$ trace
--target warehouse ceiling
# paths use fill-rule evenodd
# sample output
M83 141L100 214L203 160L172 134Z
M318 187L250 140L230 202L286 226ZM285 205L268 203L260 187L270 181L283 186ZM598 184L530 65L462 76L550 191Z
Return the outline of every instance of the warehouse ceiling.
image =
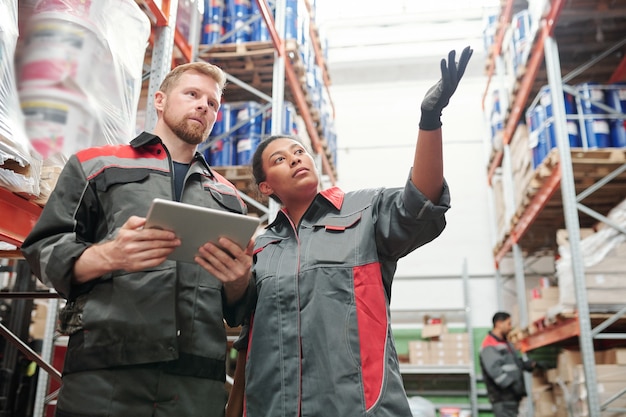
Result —
M366 83L380 81L412 79L419 78L431 79L439 74L437 62L452 49L459 51L469 44L475 51L474 60L484 62L485 56L483 37L486 15L499 9L499 2L492 0L447 0L443 1L407 0L341 0L316 0L317 15L316 19L322 38L328 39L328 58L330 75L334 85ZM478 75L483 73L483 68L477 64L467 70L475 70Z

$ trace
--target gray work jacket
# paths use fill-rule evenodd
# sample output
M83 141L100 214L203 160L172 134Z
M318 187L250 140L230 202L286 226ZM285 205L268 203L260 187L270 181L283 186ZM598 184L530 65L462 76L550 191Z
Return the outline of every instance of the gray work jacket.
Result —
M398 259L438 236L445 227L444 215L449 207L449 194L446 184L438 205L431 203L408 181L404 188L362 190L345 194L335 187L318 194L297 226L281 211L265 233L256 239L253 271L258 295L256 308L251 325L246 378L246 409L248 417L343 416L411 417L411 413L404 389L391 330L389 305L392 281Z
M115 271L82 285L72 285L72 272L75 261L89 246L112 238L131 215L145 217L153 198L174 199L173 169L169 154L158 137L148 133L143 133L127 145L114 145L83 150L72 156L65 166L39 220L23 244L22 251L36 276L69 301L61 314L61 328L70 335L64 373L139 364L167 362L167 367L174 373L224 380L226 343L224 317L233 325L239 325L238 309L225 306L222 283L196 264L167 261L156 267L138 272ZM185 203L243 213L248 212L235 187L210 168L202 155L197 153L185 178L181 201Z

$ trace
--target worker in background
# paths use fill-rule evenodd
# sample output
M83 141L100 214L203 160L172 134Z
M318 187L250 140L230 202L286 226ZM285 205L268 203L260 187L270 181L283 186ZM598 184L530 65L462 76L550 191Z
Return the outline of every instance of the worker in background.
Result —
M489 400L495 417L514 417L518 416L519 403L526 395L523 371L532 371L537 366L534 361L523 360L507 338L512 328L511 317L509 313L503 312L496 312L493 317L493 328L483 340L479 356L481 368L486 385Z
M283 206L264 234L256 237L253 276L258 295L255 310L251 321L247 355L245 397L245 416L250 417L309 416L313 417L346 416L412 417L411 411L404 388L390 325L390 293L397 260L439 236L446 224L445 216L451 198L443 174L441 114L455 91L472 54L470 47L464 49L457 64L454 50L441 63L442 79L427 92L421 106L421 117L413 164L404 187L369 189L345 193L336 187L319 192L320 179L313 158L298 139L288 136L273 136L260 143L253 157L253 175L261 193L276 200ZM372 97L373 112L379 98Z
M207 138L216 120L226 79L221 69L208 63L197 62L176 67L166 76L153 99L158 119L153 133L143 132L128 144L85 149L70 157L39 220L23 244L22 251L36 276L43 282L54 287L68 302L60 315L60 328L69 338L56 413L56 417L127 416L224 417L227 395L225 380L226 338L224 319L232 326L240 325L250 278L252 247L242 248L226 238L219 241L224 251L215 246L204 248L193 264L166 260L181 241L171 231L143 228L152 199L156 197L246 214L247 208L233 185L209 167L196 147ZM220 272L213 275L205 270L213 263Z

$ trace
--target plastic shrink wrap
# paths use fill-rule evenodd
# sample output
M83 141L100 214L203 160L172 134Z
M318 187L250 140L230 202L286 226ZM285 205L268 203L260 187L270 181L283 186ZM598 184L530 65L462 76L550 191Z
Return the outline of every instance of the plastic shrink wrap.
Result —
M38 195L41 161L30 145L25 129L23 116L20 110L20 103L16 83L16 74L14 62L14 57L18 36L17 9L18 11L17 0L0 0L0 186L14 192L29 195Z
M20 105L25 118L25 129L30 142L44 159L44 170L52 170L51 180L70 155L84 148L103 145L128 143L136 134L136 117L142 81L144 58L150 34L150 20L133 0L37 0L26 20L24 32L21 36L21 49L17 58Z

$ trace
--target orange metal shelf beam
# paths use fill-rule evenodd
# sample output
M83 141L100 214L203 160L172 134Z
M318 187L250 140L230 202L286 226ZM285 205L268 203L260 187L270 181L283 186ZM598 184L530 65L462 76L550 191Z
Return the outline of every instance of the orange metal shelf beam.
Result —
M548 328L540 331L523 339L518 343L519 349L523 352L527 352L531 350L550 345L567 339L573 337L578 337L580 333L580 330L578 318L568 318L562 322Z
M550 11L544 20L538 36L534 44L530 53L525 72L518 89L503 133L503 145L509 144L513 135L522 116L525 105L528 101L529 96L538 71L544 58L544 41L553 34L556 22L564 6L566 0L553 0ZM501 165L502 157L500 150L492 161L488 170L488 181L490 185L497 166Z
M156 26L167 26L169 18L170 0L162 0L162 9L152 0L143 0L143 1L155 17L156 21ZM163 12L164 9L167 12Z
M616 69L613 73L608 82L613 83L625 80L626 78L626 57L624 57Z
M180 32L178 28L175 28L174 42L177 47L180 51L183 56L186 60L186 62L191 62L192 58L192 49L182 33Z
M41 207L23 198L4 188L0 187L0 213L3 213L0 217L0 240L7 243L20 247L40 216L42 209Z
M162 0L162 6L160 7L152 0L142 0L154 16L156 21L155 24L158 27L167 26L169 21L170 0ZM174 28L174 43L186 60L186 62L191 62L192 56L192 49L188 42L178 28ZM151 33L150 40L150 44L154 43L153 35Z
M560 186L561 174L560 163L557 163L553 168L552 172L543 185L541 189L537 192L505 241L503 245L494 256L496 264L496 266L511 249L513 245L517 243L526 232L530 226L538 216L549 200Z
M327 174L332 184L337 183L331 166L319 137L311 116L297 76L290 60L286 55L284 47L284 43L276 31L273 16L267 4L266 0L254 0L258 3L260 11L264 19L274 46L279 56L284 59L285 65L285 74L290 88L296 103L295 103L300 112L309 134L314 151L321 156L323 172Z

